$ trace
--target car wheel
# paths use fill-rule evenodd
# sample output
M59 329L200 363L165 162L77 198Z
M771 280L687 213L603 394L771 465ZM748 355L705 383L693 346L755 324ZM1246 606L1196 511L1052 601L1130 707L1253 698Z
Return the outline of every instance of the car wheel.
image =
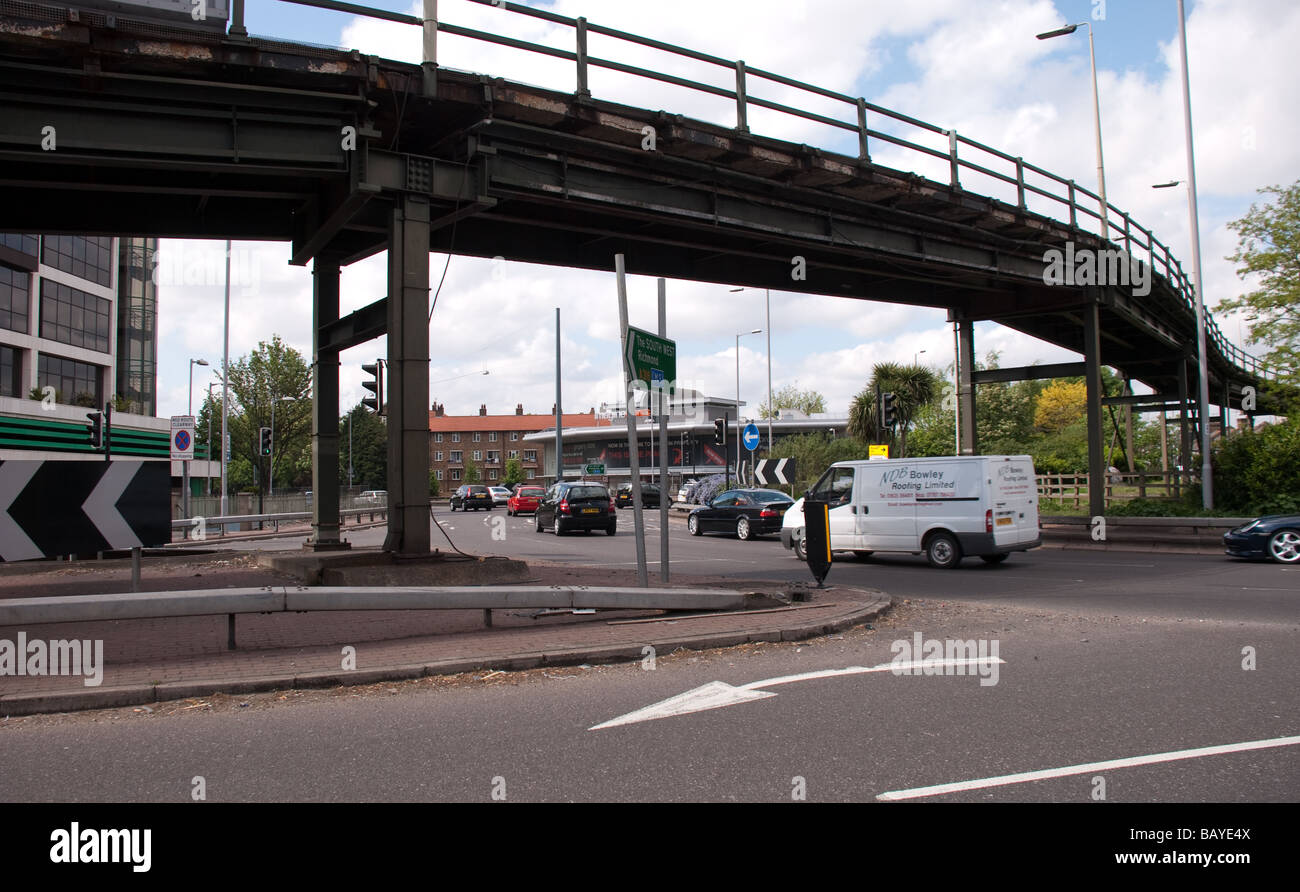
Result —
M688 518L688 530L692 536L701 536L703 531L701 529L698 517L693 515Z
M805 540L802 536L798 536L793 539L793 548L795 556L798 560L806 563L808 558Z
M562 535L562 530L560 521L558 515L553 522L553 532L557 537Z
M736 527L736 534L738 538L743 541L747 541L753 538L752 530L748 519L743 517L738 519Z
M612 525L606 529L607 535L612 536L616 535L616 526Z
M926 544L926 557L931 566L944 569L951 569L958 566L962 557L960 547L954 537L947 533L940 532L933 535Z
M1300 562L1300 531L1288 529L1278 531L1270 537L1268 547L1270 557L1275 561L1288 564Z
M868 550L857 550L852 553L858 560L865 561L872 556L873 552Z
M542 523L539 515L535 513L535 532L540 533L544 532Z
M980 556L983 561L989 564L997 564L1003 562L1009 557L1009 553L996 553L998 554L984 555Z
M456 507L454 502L450 502L449 505L450 511L454 513L456 511Z

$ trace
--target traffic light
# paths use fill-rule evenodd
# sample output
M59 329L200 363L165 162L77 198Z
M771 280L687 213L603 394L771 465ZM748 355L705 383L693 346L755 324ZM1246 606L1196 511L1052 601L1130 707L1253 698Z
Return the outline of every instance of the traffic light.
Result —
M261 427L259 431L260 455L269 457L272 453L272 429L268 427Z
M361 369L368 375L373 376L373 380L363 381L362 387L371 392L375 395L364 397L361 401L363 405L372 410L378 415L384 415L383 398L383 360L379 359L373 364L364 364Z
M727 422L725 418L715 419L715 445L726 445L726 432Z
M887 392L882 394L882 417L884 426L888 429L893 427L897 423L896 394Z
M103 415L100 411L85 414L89 421L86 426L88 440L93 449L99 450L103 445Z

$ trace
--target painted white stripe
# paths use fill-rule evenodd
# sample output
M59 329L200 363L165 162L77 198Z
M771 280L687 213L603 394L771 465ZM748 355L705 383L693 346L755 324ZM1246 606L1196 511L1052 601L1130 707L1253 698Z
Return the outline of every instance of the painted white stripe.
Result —
M27 560L44 557L43 553L22 528L7 512L12 503L22 492L42 465L40 461L11 460L0 463L0 559L7 561Z
M926 797L977 789L1023 783L1109 770L1263 749L1300 745L1300 736L1292 736L1176 751L1104 761L940 785L887 792L875 796L879 801L894 801Z
M916 674L916 670L923 670L927 667L934 669L964 666L980 666L1006 663L1000 658L947 659L919 660L885 663L870 667L848 667L841 669L816 671L774 678L750 683L739 687L749 690L813 679L878 672L894 671L900 674Z
M141 542L116 507L116 503L137 472L142 466L142 462L108 462L108 468L82 506L84 513L97 528L111 549L125 549L143 546Z

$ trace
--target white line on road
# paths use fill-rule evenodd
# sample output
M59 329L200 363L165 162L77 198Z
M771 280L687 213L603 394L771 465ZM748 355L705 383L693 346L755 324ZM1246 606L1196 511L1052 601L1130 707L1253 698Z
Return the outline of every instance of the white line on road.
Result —
M979 667L1006 663L996 656L972 659L917 660L885 663L870 667L853 666L840 669L821 670L761 680L737 686L715 681L589 728L590 731L673 716L689 714L777 696L757 689L766 687L816 679L890 671L902 675L910 674L917 670L933 670L952 667Z
M1153 754L1001 776L933 786L886 792L875 796L878 801L895 801L933 796L976 789L1030 782L1108 770L1262 749L1300 745L1300 736L1293 736Z

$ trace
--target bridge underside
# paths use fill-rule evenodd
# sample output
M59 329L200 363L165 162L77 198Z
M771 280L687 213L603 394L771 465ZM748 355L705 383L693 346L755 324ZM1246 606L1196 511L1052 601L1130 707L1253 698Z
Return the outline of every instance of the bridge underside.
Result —
M1164 394L1194 392L1194 322L1174 287L1153 275L1151 293L1140 298L1117 288L1049 286L1042 281L1046 248L1099 247L1096 236L1019 208L899 171L678 117L442 70L435 97L424 95L421 68L345 52L263 41L232 41L180 32L142 36L125 27L105 28L90 19L23 26L0 19L0 231L290 240L293 263L315 263L315 546L337 548L338 351L388 331L390 375L390 550L412 555L429 551L427 476L428 250L609 271L621 252L631 273L943 308L963 331L962 418L973 419L973 321L993 320L1085 356L1095 443L1100 443L1099 367L1108 365ZM389 251L389 296L341 321L338 317L338 268L383 250ZM1241 387L1260 383L1212 351L1209 392L1222 405L1240 406Z

